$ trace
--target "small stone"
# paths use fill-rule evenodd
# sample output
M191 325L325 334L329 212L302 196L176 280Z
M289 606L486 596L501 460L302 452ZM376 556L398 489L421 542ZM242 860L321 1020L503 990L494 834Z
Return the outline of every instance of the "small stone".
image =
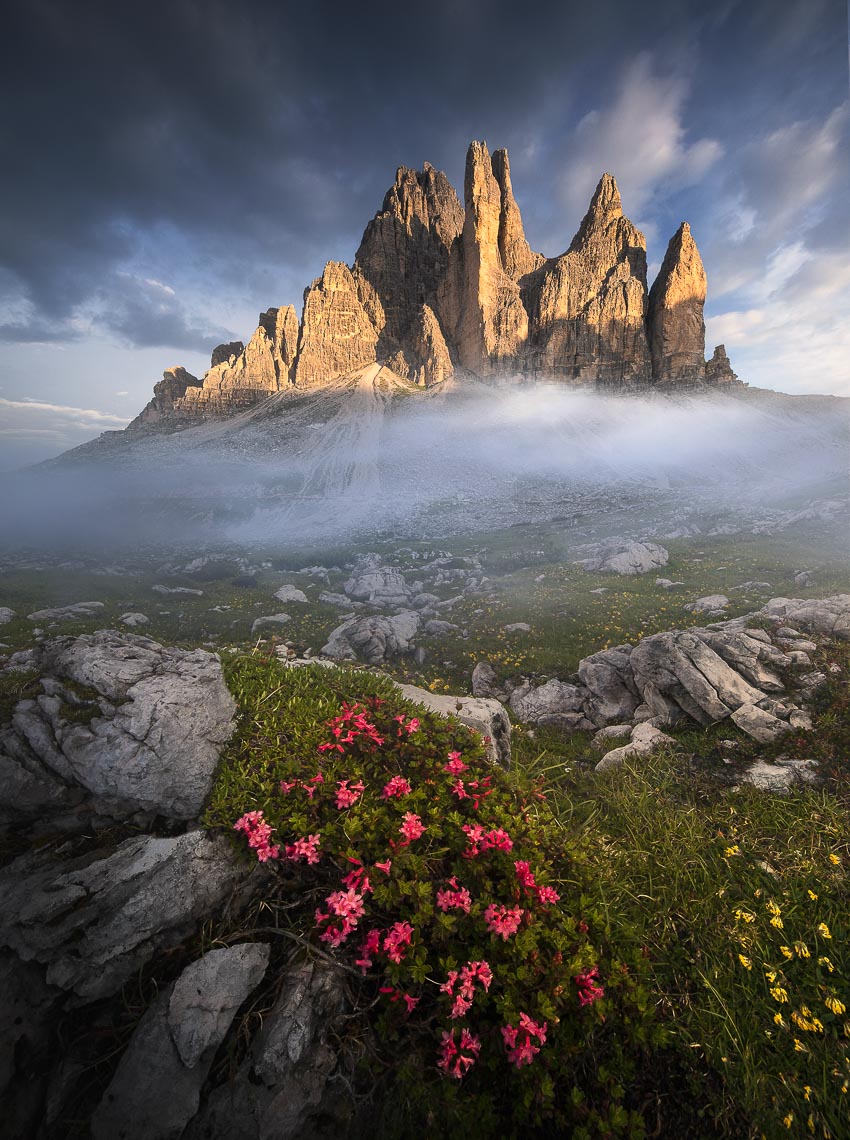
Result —
M128 626L133 627L149 624L149 619L145 614L134 612L129 612L122 615L120 619L123 624Z
M305 593L293 585L283 585L275 592L274 597L284 603L295 603L308 604L309 600Z

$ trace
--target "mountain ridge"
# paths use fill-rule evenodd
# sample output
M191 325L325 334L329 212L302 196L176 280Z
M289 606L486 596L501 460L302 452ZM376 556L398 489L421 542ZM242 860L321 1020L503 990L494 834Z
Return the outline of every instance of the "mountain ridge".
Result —
M265 310L248 344L236 341L214 348L210 368L200 380L178 365L165 371L152 399L126 430L184 426L232 416L285 389L318 387L377 363L419 387L431 387L453 377L544 379L613 389L729 386L738 382L721 344L706 363L703 311L707 285L701 258L687 221L672 236L656 280L647 286L645 237L624 214L614 176L603 173L577 232L564 253L549 259L529 247L512 185L507 150L489 151L485 142L473 141L467 151L463 207L447 176L426 162L420 171L400 166L379 210L366 226L352 266L332 260L305 290L300 321L293 305Z

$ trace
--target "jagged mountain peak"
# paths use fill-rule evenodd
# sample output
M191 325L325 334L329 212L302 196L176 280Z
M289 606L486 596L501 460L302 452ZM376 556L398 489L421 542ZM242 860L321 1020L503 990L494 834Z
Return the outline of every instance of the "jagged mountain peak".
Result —
M266 310L247 346L237 341L215 348L210 369L201 381L180 370L169 370L155 387L153 400L131 426L180 425L233 414L289 386L310 387L327 384L372 364L383 364L403 380L427 386L464 373L557 379L573 383L611 386L728 383L736 379L724 351L705 364L704 326L705 272L687 222L674 233L652 291L647 290L645 236L626 218L613 174L603 173L579 229L565 254L548 260L529 247L514 192L507 150L474 139L466 154L463 207L446 174L425 161L421 170L400 166L379 210L366 227L352 266L331 261L305 291L300 321L292 305Z

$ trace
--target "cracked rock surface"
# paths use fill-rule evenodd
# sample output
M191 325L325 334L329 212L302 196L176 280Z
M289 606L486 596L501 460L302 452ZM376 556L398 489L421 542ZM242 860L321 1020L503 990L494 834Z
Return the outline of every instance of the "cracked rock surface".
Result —
M163 647L147 637L113 631L102 631L89 635L58 638L13 656L7 669L34 669L41 675L42 695L18 703L10 726L0 729L0 781L14 792L0 809L0 829L10 822L89 810L92 814L116 817L142 811L181 821L198 816L208 795L221 750L232 732L236 705L224 681L218 656L202 650L187 651Z

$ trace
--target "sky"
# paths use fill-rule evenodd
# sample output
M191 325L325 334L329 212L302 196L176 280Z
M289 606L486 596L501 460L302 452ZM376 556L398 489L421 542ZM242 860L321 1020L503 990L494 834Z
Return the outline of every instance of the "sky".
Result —
M393 1L153 0L132 6L108 0L9 0L0 55L0 126L5 164L0 193L0 470L36 461L127 422L144 406L164 368L180 363L200 377L217 342L250 337L260 310L292 302L300 312L303 290L330 259L352 262L363 228L379 207L399 165L444 168L461 195L465 152L471 138L509 149L515 191L531 246L550 257L566 250L601 174L608 169L619 182L625 212L646 234L651 279L679 222L689 220L708 275L707 349L723 341L740 378L759 388L850 395L850 232L847 8L845 0L536 0L434 0L426 7Z

